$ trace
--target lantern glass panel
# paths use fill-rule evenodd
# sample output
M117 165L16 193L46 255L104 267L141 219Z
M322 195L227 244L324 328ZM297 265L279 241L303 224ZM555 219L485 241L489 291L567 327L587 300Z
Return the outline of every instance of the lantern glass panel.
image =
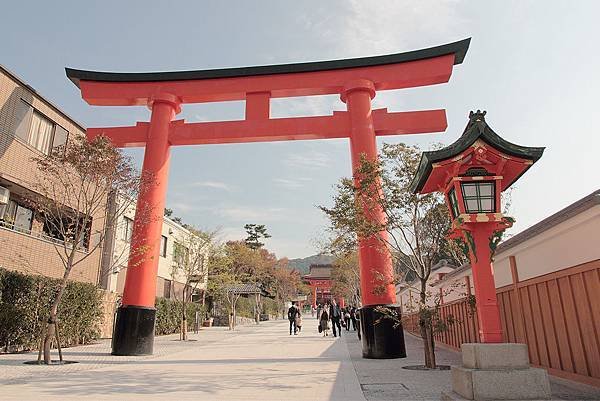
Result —
M491 181L485 181L483 182L471 182L461 183L461 187L465 206L465 211L470 214L477 213L495 213L495 182Z
M453 188L448 192L448 196L450 204L451 209L452 217L455 218L459 215L458 202L456 197L456 193L454 188Z
M485 210L493 211L493 200L491 199L481 199L481 207L484 211Z
M466 197L477 197L477 184L463 184L463 196Z
M489 184L492 184L490 183L485 183L485 185L480 185L479 188L480 194L478 194L482 197L493 197L494 193L493 195L494 186Z

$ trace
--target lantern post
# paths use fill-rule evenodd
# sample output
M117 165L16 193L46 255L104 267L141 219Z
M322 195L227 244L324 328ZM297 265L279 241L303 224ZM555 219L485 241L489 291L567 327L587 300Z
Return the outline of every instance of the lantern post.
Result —
M549 399L550 390L546 370L529 368L529 359L526 344L503 343L502 325L497 300L492 264L493 254L504 230L512 225L513 219L502 214L501 192L507 189L542 156L544 148L520 146L509 142L497 135L485 122L486 111L479 111L469 113L469 121L461 137L454 143L443 149L423 153L412 187L414 193L443 192L452 222L450 238L462 240L470 258L475 293L477 317L479 325L479 342L461 344L463 367L452 367L452 381L454 393L442 399Z

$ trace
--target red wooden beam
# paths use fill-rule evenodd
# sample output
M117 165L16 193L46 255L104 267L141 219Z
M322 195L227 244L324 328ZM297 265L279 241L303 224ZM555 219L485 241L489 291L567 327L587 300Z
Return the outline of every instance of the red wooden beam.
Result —
M374 83L376 90L398 89L444 83L450 78L455 60L454 53L442 56L404 63L321 71L280 74L194 80L147 82L114 82L81 80L79 84L83 99L91 105L116 106L147 105L152 96L158 92L174 94L184 103L196 103L245 100L248 93L268 92L272 98L335 94L340 94L347 82L358 79L367 79Z
M91 140L100 135L103 135L110 139L114 146L119 148L130 147L141 147L145 146L147 139L147 134L149 127L149 122L137 122L135 126L125 127L92 128L86 130L88 139Z
M272 141L326 139L349 138L350 124L347 112L334 112L332 116L324 116L266 119L263 108L258 114L252 114L250 120L186 123L182 120L173 121L170 126L169 141L171 145L188 145L261 142ZM444 131L447 127L445 110L388 113L386 109L372 111L376 135L412 134ZM87 130L90 140L102 133L110 139L116 147L137 147L144 146L147 138L148 123L138 122L134 127L91 128Z
M402 112L387 113L387 109L376 109L372 113L376 136L411 134L439 132L445 131L447 127L447 123L446 114L444 109L420 111Z

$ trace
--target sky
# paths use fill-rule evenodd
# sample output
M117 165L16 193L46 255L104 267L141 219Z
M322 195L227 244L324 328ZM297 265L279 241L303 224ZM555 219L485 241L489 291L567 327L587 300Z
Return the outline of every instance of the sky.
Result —
M455 67L449 84L377 93L373 108L387 107L390 112L446 108L449 128L443 133L378 138L378 144L405 142L428 148L434 143L450 144L462 134L470 110L487 110L486 122L502 137L519 145L547 147L543 157L515 184L510 214L516 218L513 235L599 188L598 170L600 141L598 118L600 86L600 52L596 51L600 32L600 1L404 1L400 0L206 1L107 1L89 2L56 0L51 2L13 1L2 5L3 21L0 25L0 62L85 127L128 126L149 119L149 111L142 107L91 107L82 100L78 90L65 76L64 67L127 72L189 70L329 60L403 52L473 38L464 63ZM280 257L304 257L315 253L328 223L316 205L331 205L336 181L351 174L347 139L249 144L173 147L167 205L186 222L207 230L219 229L223 239L242 239L246 223L265 224L272 236L265 246ZM301 98L272 100L271 117L325 115L346 107L335 95ZM243 119L244 102L185 105L180 117L190 122ZM140 167L143 149L128 151Z

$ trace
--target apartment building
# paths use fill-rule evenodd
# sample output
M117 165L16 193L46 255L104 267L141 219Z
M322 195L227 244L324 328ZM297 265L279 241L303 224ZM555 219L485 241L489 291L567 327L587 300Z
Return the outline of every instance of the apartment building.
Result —
M35 156L50 153L54 147L67 144L69 139L77 135L84 135L86 129L67 115L10 71L0 65L0 267L32 274L39 274L51 277L61 277L64 271L63 266L55 249L56 235L28 205L28 201L33 195L33 183L36 179L36 165L31 159ZM96 284L98 282L101 251L97 249L73 270L70 277L74 280ZM98 216L92 216L91 232L103 229L103 219ZM88 252L89 243L83 243L78 251L82 255Z
M177 262L177 258L186 253L186 246L191 243L190 239L195 235L181 224L165 216L163 220L156 290L156 297L181 299L187 278L180 272L174 272L173 267ZM105 255L102 265L102 288L122 295L125 282L130 245L133 229L133 223L135 216L135 202L129 201L127 207L120 205L120 209L127 209L120 218L112 236L112 241L106 241L106 251L110 256ZM193 301L203 301L208 281L208 247L206 247L204 255L199 260L198 276L194 278L194 282L190 287L194 290L191 296ZM114 201L125 202L124 199Z

